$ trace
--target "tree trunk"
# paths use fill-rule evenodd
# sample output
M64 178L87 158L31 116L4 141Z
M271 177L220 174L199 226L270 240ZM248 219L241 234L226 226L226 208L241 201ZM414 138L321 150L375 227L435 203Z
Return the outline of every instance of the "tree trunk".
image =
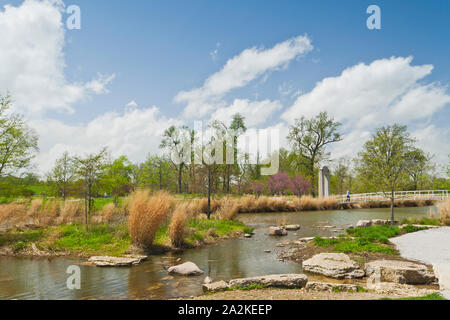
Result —
M394 225L394 220L395 222L394 217L394 192L392 189L391 194L391 225Z
M179 167L178 183L179 188L179 192L181 195L182 191L182 164L180 164Z
M85 213L85 221L86 231L88 231L88 201L87 190L85 190L85 211L84 209Z
M210 219L211 211L211 170L208 166L208 200L207 215L207 219Z

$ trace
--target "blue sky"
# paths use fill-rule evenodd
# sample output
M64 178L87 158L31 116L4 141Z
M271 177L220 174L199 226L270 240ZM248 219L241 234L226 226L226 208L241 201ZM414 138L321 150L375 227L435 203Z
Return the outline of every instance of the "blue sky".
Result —
M406 124L439 163L445 163L450 149L448 86L450 82L450 18L450 2L446 0L422 1L221 1L67 0L65 6L76 4L81 8L81 30L68 30L62 26L68 16L59 0L0 1L0 21L13 21L14 38L9 34L13 46L23 41L20 51L30 53L16 62L0 58L0 64L22 65L24 60L36 56L35 47L46 48L39 53L54 58L56 62L49 67L42 67L41 73L54 68L60 73L56 81L50 74L40 76L63 87L63 92L47 92L43 100L54 94L54 107L42 103L31 107L36 99L30 100L30 87L23 88L12 80L22 78L27 71L18 66L0 75L0 91L9 90L17 96L17 109L25 113L41 136L41 154L36 161L40 167L48 168L56 156L66 149L75 152L87 152L102 145L119 146L119 152L129 154L133 161L142 161L148 151L157 152L157 139L149 141L145 148L125 147L134 143L112 133L93 140L89 137L78 138L86 132L106 131L100 126L109 120L117 126L135 126L129 122L145 116L126 117L124 107L133 100L141 113L155 106L155 114L146 114L155 126L155 132L145 131L148 136L159 137L163 124L188 123L198 119L208 120L215 109L228 107L237 99L245 99L256 108L261 100L276 104L273 111L255 125L258 129L273 126L287 130L290 116L313 115L323 94L340 107L329 110L336 115L354 113L355 108L346 108L347 101L358 100L362 104L372 96L360 96L365 87L356 92L338 92L340 86L329 82L321 92L316 84L328 77L340 78L342 72L361 63L368 65L377 60L413 57L411 61L385 61L384 67L356 71L348 77L366 79L378 74L378 70L396 70L386 81L404 72L405 78L414 67L433 65L432 71L425 71L406 89L399 88L396 96L386 102L386 108L392 108L410 91L423 86L423 92L436 89L435 94L418 96L413 91L397 113L398 119L392 116L383 123L381 114L375 114L353 130L361 115L341 118L348 141L339 147L339 156L350 155L378 125L399 122ZM226 63L247 49L264 51L288 40L305 34L313 47L275 68L264 70L244 85L233 88L218 97L208 114L185 117L186 102L174 102L180 92L201 88L208 78L220 72ZM370 30L366 27L367 7L376 3L381 9L381 30ZM418 106L410 105L414 99L427 102L430 97L436 100L422 116L408 118L408 110L416 113ZM125 136L134 137L138 141L147 141L146 137L127 130ZM102 79L97 89L85 89L92 79ZM21 10L14 11L2 7L8 4ZM382 95L386 88L380 87L374 96ZM16 19L35 14L36 19ZM392 82L401 86L403 76ZM386 82L381 78L371 87ZM11 45L2 48L0 43L0 50L11 50ZM79 91L74 92L66 85L73 86ZM54 21L61 21L61 26L55 26ZM121 128L114 129L121 135ZM45 8L57 8L54 12ZM145 124L135 124L139 128Z
M376 1L382 10L382 30L374 31L366 29L366 9L374 1L141 1L89 0L72 2L66 1L67 5L77 3L82 11L82 29L78 31L68 31L67 36L71 41L66 47L68 79L83 80L92 77L92 70L101 70L106 73L116 73L117 77L110 87L111 93L79 108L90 110L107 111L114 105L119 109L131 99L143 105L155 104L161 107L167 115L176 116L184 107L171 101L178 91L200 86L209 75L217 71L226 61L246 48L262 45L268 47L294 36L307 33L312 39L316 49L307 58L291 65L287 71L273 74L261 89L245 88L243 94L259 93L261 97L273 98L278 95L278 85L290 80L293 86L305 91L311 90L315 83L325 77L338 75L347 66L391 56L414 56L415 64L430 63L436 67L429 79L450 83L450 41L444 41L449 38L450 22L450 3L446 1ZM220 42L218 58L215 63L209 56ZM90 113L79 113L80 120L87 120Z

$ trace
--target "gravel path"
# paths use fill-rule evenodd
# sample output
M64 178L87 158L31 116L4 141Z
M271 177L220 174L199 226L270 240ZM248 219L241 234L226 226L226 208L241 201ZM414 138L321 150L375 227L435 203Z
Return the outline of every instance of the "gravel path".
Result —
M448 299L450 299L450 227L441 227L443 228L430 229L422 231L406 234L402 236L390 239L390 241L396 245L402 256L409 259L422 261L422 262L433 265L434 270L436 275L439 279L439 283L442 295Z

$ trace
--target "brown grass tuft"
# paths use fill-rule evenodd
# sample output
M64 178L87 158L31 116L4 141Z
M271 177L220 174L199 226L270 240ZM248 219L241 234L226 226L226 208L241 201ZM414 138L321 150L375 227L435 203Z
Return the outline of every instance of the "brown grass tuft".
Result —
M220 208L216 211L216 214L219 219L228 220L234 220L239 211L239 207L237 202L232 200L233 199L225 198L223 199L222 199Z
M83 202L78 200L66 200L64 204L62 205L61 210L60 216L58 220L58 223L63 224L61 223L77 222L81 222L84 212Z
M138 190L131 195L129 208L130 214L128 222L131 241L136 245L146 249L150 248L155 238L156 233L161 225L169 216L172 202L172 197L166 192L159 192L151 196L147 190Z
M445 199L447 200L442 201L437 204L439 218L444 225L450 226L450 199Z
M173 246L177 247L181 247L184 242L184 237L186 224L187 220L190 215L190 203L182 203L177 205L172 216L171 221L169 227L169 237Z
M27 208L26 204L15 202L13 202L8 204L0 205L0 226L4 225L7 227L17 226L18 225L27 223Z
M121 209L116 207L115 207L114 203L109 203L105 205L104 205L102 209L94 216L94 222L101 223L110 223L116 221L122 216L121 213Z

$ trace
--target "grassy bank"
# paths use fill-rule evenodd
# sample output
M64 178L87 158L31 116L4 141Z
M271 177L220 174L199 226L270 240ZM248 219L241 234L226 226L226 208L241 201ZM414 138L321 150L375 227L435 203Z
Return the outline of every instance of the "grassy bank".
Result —
M313 242L315 246L325 248L329 251L333 252L352 253L377 253L389 255L398 255L398 251L393 248L389 241L389 238L412 232L414 232L427 229L410 225L400 229L398 226L384 225L375 226L356 228L347 230L347 234L341 236L336 239L332 239L316 237Z
M425 296L417 297L396 298L383 298L379 300L448 300L442 296L438 293L434 293Z
M127 223L111 224L92 224L87 232L84 225L77 223L74 224L44 227L35 230L15 229L0 234L0 253L11 255L71 255L82 256L101 255L120 256L133 253L144 253L140 250L137 250L132 244L130 237ZM223 238L236 236L252 230L239 222L227 220L190 219L188 223L188 229L184 236L184 247L189 248L212 243ZM163 225L158 230L152 247L145 253L159 252L163 250L175 250L171 243L167 225ZM35 252L32 247L33 243L39 252Z

